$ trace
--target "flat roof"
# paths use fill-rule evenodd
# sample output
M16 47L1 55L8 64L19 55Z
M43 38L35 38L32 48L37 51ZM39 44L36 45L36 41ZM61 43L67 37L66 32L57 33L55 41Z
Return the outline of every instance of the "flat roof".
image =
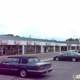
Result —
M47 42L52 42L61 43L65 43L76 44L80 44L78 42L74 42L62 41L58 41L45 39L42 39L30 38L23 37L11 36L0 35L0 39L10 40L14 40L27 41L39 41L44 42L42 41Z

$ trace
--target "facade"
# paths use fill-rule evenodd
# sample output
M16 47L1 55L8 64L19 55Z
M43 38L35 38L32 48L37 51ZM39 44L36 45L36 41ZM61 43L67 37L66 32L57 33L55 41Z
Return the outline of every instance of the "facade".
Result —
M76 50L77 51L78 50L79 52L80 48L80 43L78 42L73 42L59 41L48 40L40 39L26 38L19 37L9 36L1 36L0 34L0 55L8 55L21 54L36 53L41 53L54 52L58 52L70 50Z

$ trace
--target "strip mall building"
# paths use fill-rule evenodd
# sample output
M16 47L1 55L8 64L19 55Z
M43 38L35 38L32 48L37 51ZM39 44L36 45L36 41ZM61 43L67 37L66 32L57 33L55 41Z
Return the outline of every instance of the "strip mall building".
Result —
M40 39L26 38L22 37L8 36L4 36L0 35L0 55L6 55L21 54L35 53L39 53L52 52L58 52L70 50L79 50L80 48L80 43L78 42L73 42L59 41L48 40Z

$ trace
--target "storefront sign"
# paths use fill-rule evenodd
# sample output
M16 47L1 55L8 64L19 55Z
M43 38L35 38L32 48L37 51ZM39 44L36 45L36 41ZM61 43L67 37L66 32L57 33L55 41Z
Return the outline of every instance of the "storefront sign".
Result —
M34 42L35 45L41 45L41 42Z
M33 42L29 41L28 40L27 45L31 45L32 43Z
M13 42L17 45L20 45L21 41L15 41Z
M71 46L71 44L67 44L67 46Z
M1 40L1 44L8 44L8 40Z
M51 45L51 43L49 42L47 42L46 45Z

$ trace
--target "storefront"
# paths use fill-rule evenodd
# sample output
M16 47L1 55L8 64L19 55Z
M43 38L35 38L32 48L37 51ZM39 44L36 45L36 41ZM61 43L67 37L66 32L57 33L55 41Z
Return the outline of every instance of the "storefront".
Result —
M25 51L26 55L28 53L35 53L35 46L30 45L26 45L28 46L25 46Z
M61 43L57 41L56 42L52 42L51 40L51 43L49 39L49 41L41 40L39 41L38 39L36 40L37 39L33 40L29 40L28 42L27 38L25 41L23 38L22 42L19 38L19 40L16 40L16 38L13 40L5 40L7 39L3 40L5 39L0 40L0 55L9 55L20 54L35 53L39 53L54 52L58 52L70 50L80 50L80 46L79 43L77 43L73 44L69 42L70 43L66 42L61 42Z
M41 53L41 46L37 45L36 47L35 45L35 52L37 53Z
M34 42L35 48L35 53L41 53L41 42L37 41Z
M22 46L18 45L1 45L0 48L0 55L11 55L18 54L22 54Z
M67 51L67 46L61 46L61 51Z
M42 47L44 48L44 52L48 52L47 47L47 46Z
M71 46L71 50L75 50L75 46Z
M60 50L60 46L56 45L55 48L55 52L59 52Z
M53 46L48 46L48 52L53 52Z
M25 46L25 54L30 53L35 53L35 46L33 42L31 41L27 41L26 45Z
M76 48L76 50L79 50L79 45L77 45Z

